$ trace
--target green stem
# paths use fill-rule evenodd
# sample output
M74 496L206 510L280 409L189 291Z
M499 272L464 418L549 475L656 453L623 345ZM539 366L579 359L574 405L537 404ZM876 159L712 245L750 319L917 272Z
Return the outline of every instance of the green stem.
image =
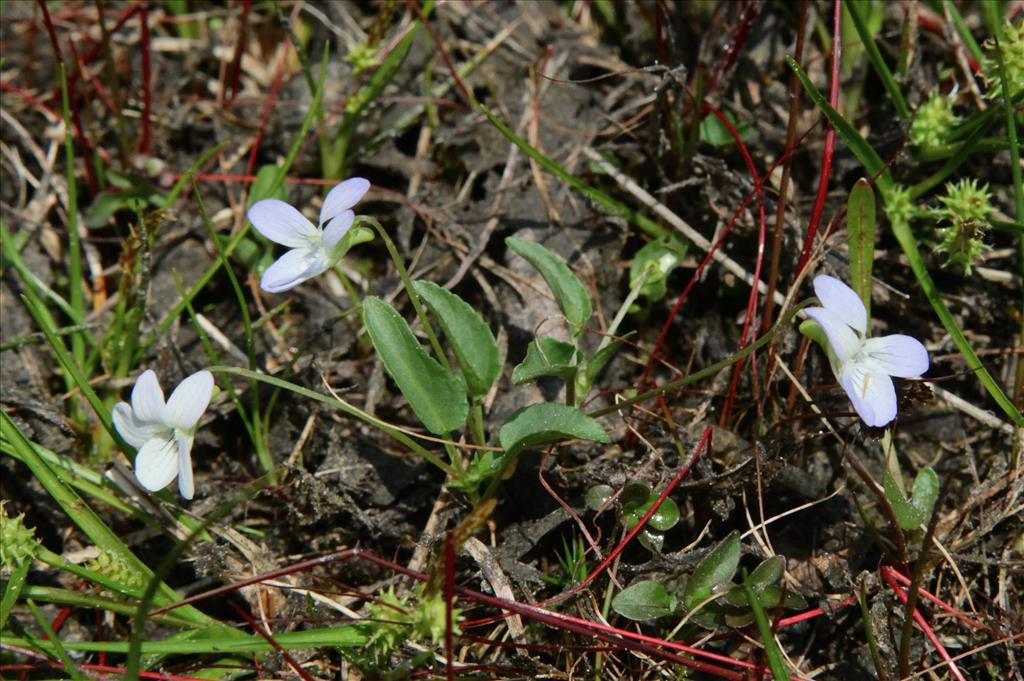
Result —
M851 2L847 0L845 6L851 17L861 41L876 72L879 76L895 107L897 114L906 121L912 116L909 107L890 69L883 59L875 39L871 35L861 14L862 3L855 1Z
M380 235L398 271L404 287L424 330L439 361L446 369L450 369L449 362L419 298L414 289L403 260L393 242L379 221L371 217L365 216L359 216L356 220L372 225Z
M701 370L634 397L588 413L591 417L596 418L606 414L618 411L674 391L715 374L721 370L750 355L771 341L779 330L787 326L796 314L803 308L813 303L814 299L801 302L780 319L771 329L752 343L748 345L738 352Z
M417 443L412 438L381 420L347 403L335 398L289 382L279 378L237 367L225 366L215 366L208 369L212 372L223 372L237 375L293 392L297 394L329 405L382 431L452 477L457 478L457 472L434 454Z
M68 224L69 280L68 284L70 304L76 315L75 323L80 323L85 316L85 305L82 287L81 243L78 227L77 186L74 160L72 126L66 77L63 62L59 68L62 98L62 111L65 131L64 142L66 162L68 201ZM72 334L71 339L72 354L79 365L83 365L85 358L85 344L82 334Z

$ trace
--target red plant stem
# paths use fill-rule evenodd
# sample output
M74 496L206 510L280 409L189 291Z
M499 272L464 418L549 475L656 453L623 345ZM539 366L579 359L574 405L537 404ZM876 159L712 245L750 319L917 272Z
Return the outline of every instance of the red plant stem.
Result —
M729 120L718 110L705 103L703 109L713 114L725 126L736 143L747 165L755 186L755 190L758 202L759 222L759 236L755 267L753 275L754 283L751 288L739 345L737 351L742 350L747 344L750 329L755 313L765 245L766 229L766 216L763 198L762 181L757 171L756 166L748 150L738 132ZM724 427L729 421L740 374L745 361L741 359L734 364L726 400L720 416L719 425Z
M739 674L713 664L682 657L666 652L663 648L744 668L757 667L751 663L672 641L664 640L547 610L537 605L525 604L496 597L456 585L455 593L473 601L513 613L563 629L602 640L619 647L635 650L725 678L740 681ZM191 596L175 603L151 611L148 615L153 616L184 606L236 591L241 588L330 564L355 560L364 560L419 581L426 581L429 577L424 573L413 570L361 549L347 549L242 580Z
M711 71L708 84L705 91L705 97L716 89L720 85L734 65L740 52L748 39L752 30L754 21L758 16L763 5L763 0L748 0L742 8L738 22L731 35L721 60L717 62Z
M933 646L946 663L949 668L951 674L959 681L966 681L955 662L938 639L938 638L921 613L916 608L912 611L914 620L922 630ZM902 588L897 584L889 572L883 568L882 575L885 580L893 590L897 597L902 603L906 604L908 597Z
M142 5L139 10L140 18L141 77L142 81L143 106L141 124L141 132L137 151L142 154L148 154L150 145L150 126L152 109L150 35L148 6Z
M654 514L663 502L688 473L699 457L702 449L709 445L710 440L713 429L709 426L705 430L693 453L676 474L641 519L625 536L620 542L586 578L571 589L543 602L541 605L549 605L563 601L584 588L609 566L628 544L643 528L646 523Z
M239 22L239 34L229 71L228 83L229 95L227 102L229 104L233 102L240 89L240 73L241 61L247 40L248 26L248 19L251 2L251 0L241 0L242 7Z
M968 616L957 610L923 588L919 587L918 591L920 596L930 601L958 620L971 627L985 632L995 636L999 636L1003 634ZM896 570L888 566L882 566L881 570L895 580L906 586L910 586L910 579Z
M95 90L96 94L111 112L117 114L119 110L118 104L114 100L111 93L108 91L100 77L94 76L88 80ZM81 71L85 72L85 66L74 42L69 40L68 45L75 64L79 65Z
M778 620L777 627L781 628L823 615L824 614L831 613L842 608L847 607L857 602L857 595L851 595L842 600L828 606L824 608L820 607L812 609L796 615Z
M75 70L68 74L69 83L73 81L77 82L85 66L89 65L103 51L103 42L98 42L87 52L86 52L80 63L76 64ZM118 20L109 31L110 35L121 29L134 14L142 9L142 1L135 3L132 7L122 13ZM59 85L51 96L57 100L60 96Z
M0 665L0 672L11 671L20 671L24 672L39 671L43 669L64 669L63 665L47 662L39 664L16 664ZM159 681L208 681L204 678L146 671L140 671L139 678L152 679ZM90 664L82 663L77 665L79 669L106 674L118 674L122 676L126 674L126 668L122 667L110 666L103 664Z
M71 606L64 606L54 618L51 624L51 630L56 634L61 629L71 613ZM44 634L43 639L48 638L48 635Z
M50 15L45 0L36 0L41 10L44 23L57 61L64 69L68 94L69 107L71 115L72 133L77 139L82 156L86 179L91 194L96 195L98 191L98 185L92 164L92 149L80 117L78 98L75 96L74 79L67 75L67 69ZM68 163L73 163L73 159L68 159ZM57 93L58 99L60 94L59 87Z
M260 623L240 606L231 601L230 605L249 625L252 629L277 651L293 670L305 681L316 681L276 640L270 632L266 631Z
M280 58L270 90L264 102L259 124L246 167L246 175L253 175L255 168L256 160L261 144L264 132L270 116L279 97L279 93L287 60Z
M835 140L835 131L831 124L826 124L826 129L818 190L808 225L804 242L796 268L796 276L800 274L806 265L810 255L821 219L828 191L830 171L834 154ZM841 77L840 69L841 53L841 36L842 14L840 0L834 0L832 63L829 100L831 106L837 109Z
M715 252L719 249L731 230L732 225L756 194L757 190L764 185L778 166L792 155L815 128L813 125L789 148L788 148L763 176L755 188L749 192L726 226L719 238L712 246L691 277L689 282L681 294L667 317L657 340L649 355L648 361L639 383L641 387L647 385L650 373L657 362L665 342L672 323L679 312L691 288L696 284L705 268L711 261Z

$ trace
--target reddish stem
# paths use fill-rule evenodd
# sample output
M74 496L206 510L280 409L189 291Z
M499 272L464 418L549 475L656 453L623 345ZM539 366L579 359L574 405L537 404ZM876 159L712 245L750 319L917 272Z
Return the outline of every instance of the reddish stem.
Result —
M92 148L81 121L78 99L75 95L75 79L68 75L67 69L48 8L46 0L36 0L41 10L44 23L57 61L63 68L65 74L73 136L77 139L82 157L87 182L91 195L98 194L98 185L91 162L92 156ZM68 163L73 164L73 159L68 159Z
M239 34L229 71L229 96L227 102L229 104L233 102L240 89L240 73L241 61L247 40L248 26L248 19L251 2L251 0L241 0L242 6L241 10Z
M797 277L807 265L821 219L828 190L830 173L834 152L836 134L832 125L827 123L818 189L800 256L796 268ZM834 109L838 107L840 85L842 8L839 0L834 0L833 25L832 70L831 68L829 102Z
M247 622L252 629L277 651L293 670L305 681L316 681L276 640L271 633L265 630L259 622L241 607L234 602L230 602L230 606Z
M920 596L933 603L958 620L971 627L988 633L994 636L999 636L1002 634L957 610L923 588L919 587L918 591ZM910 579L889 566L884 566L880 569L894 580L906 586L910 586Z
M955 662L941 643L933 630L920 612L915 608L913 612L913 618L936 650L946 663L952 675L959 681L966 681ZM892 571L883 569L882 576L901 602L906 604L908 597L905 591L897 584L891 575Z
M247 175L253 175L255 169L256 159L262 142L263 134L271 114L278 99L280 88L281 87L286 59L281 59L278 63L278 67L275 73L271 88L263 105L259 124L250 154L247 162L246 171Z
M736 143L747 165L755 186L758 203L759 225L759 234L755 268L753 275L754 283L751 288L739 345L737 351L742 350L747 344L749 333L755 313L765 245L766 229L766 216L763 198L762 181L757 171L756 166L748 150L738 132L729 120L718 110L705 103L703 109L715 115L726 128ZM724 427L728 422L734 402L740 373L745 361L741 359L734 364L728 392L718 424Z

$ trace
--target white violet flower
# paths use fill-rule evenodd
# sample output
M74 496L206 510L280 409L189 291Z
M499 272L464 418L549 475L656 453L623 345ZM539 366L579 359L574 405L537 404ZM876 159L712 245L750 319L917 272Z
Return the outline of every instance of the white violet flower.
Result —
M368 191L370 184L367 179L356 177L341 182L328 193L320 212L319 225L315 226L294 207L279 199L267 199L257 202L248 210L247 217L258 231L268 239L291 249L274 262L263 274L260 285L263 290L273 293L286 291L325 271L336 263L335 248L354 223L355 215L351 209Z
M214 382L210 371L200 371L184 379L166 402L154 370L147 370L139 376L132 392L130 405L122 401L115 405L112 413L114 425L125 441L138 449L135 465L135 474L139 483L148 491L160 491L177 477L181 495L186 499L193 499L194 491L191 451L198 422L212 398Z
M892 421L897 414L897 399L892 376L903 378L917 377L927 371L929 364L928 352L920 341L907 335L891 335L875 338L868 337L869 322L866 309L859 296L848 286L837 278L821 274L813 280L814 290L823 307L806 308L806 314L823 328L832 351L829 355L833 373L851 400L858 415L868 426L881 427Z

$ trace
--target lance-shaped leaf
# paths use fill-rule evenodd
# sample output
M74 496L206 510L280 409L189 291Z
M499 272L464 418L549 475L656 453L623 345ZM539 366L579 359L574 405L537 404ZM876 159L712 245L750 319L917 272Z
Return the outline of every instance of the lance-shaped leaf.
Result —
M494 336L487 324L474 309L457 295L434 283L425 281L414 281L413 286L418 296L423 299L437 319L452 349L472 394L479 396L487 393L500 373L501 365L499 350Z
M374 296L367 296L363 302L363 320L375 348L380 356L385 367L394 380L416 415L428 430L435 434L443 434L459 428L466 423L468 405L465 388L452 371L443 367L423 350L405 320L389 304Z
M538 337L528 346L526 358L512 370L511 380L513 384L518 385L531 381L543 376L555 376L569 382L574 379L578 369L578 365L574 361L575 346L551 337Z
M876 226L876 205L874 191L869 182L862 178L854 186L849 195L847 209L847 235L851 276L851 286L864 303L869 319L871 306L871 283Z
M499 445L512 456L527 448L549 444L568 439L580 439L609 444L611 439L600 424L577 408L558 403L539 403L515 412L499 430Z
M544 278L562 312L570 323L573 336L578 337L592 313L591 301L582 283L563 260L540 244L515 237L508 237L506 241L506 245L529 262Z
M733 531L703 559L687 582L683 597L683 603L687 610L691 610L711 595L715 588L727 584L735 573L739 563L741 549L740 536L737 531Z

